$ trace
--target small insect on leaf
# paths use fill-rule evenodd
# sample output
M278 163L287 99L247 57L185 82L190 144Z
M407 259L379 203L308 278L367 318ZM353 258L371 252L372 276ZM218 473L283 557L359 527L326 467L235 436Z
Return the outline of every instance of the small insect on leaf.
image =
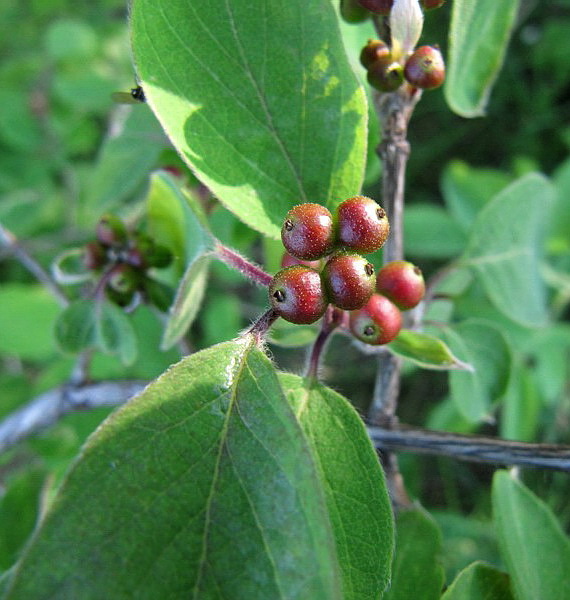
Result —
M123 104L132 104L143 103L146 101L143 89L140 85L136 87L131 89L130 92L115 92L112 94L112 98L115 102Z

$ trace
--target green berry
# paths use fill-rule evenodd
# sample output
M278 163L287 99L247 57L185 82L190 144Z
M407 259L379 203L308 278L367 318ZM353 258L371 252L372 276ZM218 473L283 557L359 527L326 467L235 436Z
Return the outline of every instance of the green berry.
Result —
M374 294L360 310L355 311L350 314L349 326L352 333L356 338L368 344L377 345L385 344L393 340L397 335L401 329L402 319L400 309L387 298L378 294Z
M415 50L407 60L404 69L404 75L406 80L412 85L418 88L425 89L433 89L439 87L445 81L445 66L441 52L437 48L429 46L421 46Z
M385 210L372 199L364 196L356 196L346 200L340 204L337 210L337 234L339 243L353 251L364 254L375 252L383 246L389 234L390 226Z
M387 297L402 310L408 310L415 307L422 299L425 293L425 283L422 272L418 267L411 263L406 261L394 261L385 265L377 274L377 291Z
M335 236L335 230L331 213L324 206L313 203L306 203L293 207L287 214L281 231L282 243L291 255L302 260L312 260L319 259L331 252L334 246Z
M354 310L362 307L370 297L374 290L375 284L375 275L373 265L360 255L351 253L341 252L331 257L327 262L322 273L326 291L330 302L339 308L346 310Z
M367 76L367 80L371 86L380 91L387 92L395 91L400 87L404 80L404 71L402 65L397 62L391 62L391 58L387 59L382 58L375 61L368 67Z
M357 0L340 0L340 14L345 21L349 23L359 23L368 19L370 15L369 12L360 5Z
M269 286L269 297L272 307L277 314L290 322L297 324L309 324L318 320L325 312L328 302L324 291L320 274L312 268L301 265L294 265L278 272L273 278Z
M173 259L173 256L171 252L167 247L160 245L156 244L152 249L146 256L149 266L157 268L164 268L170 265Z

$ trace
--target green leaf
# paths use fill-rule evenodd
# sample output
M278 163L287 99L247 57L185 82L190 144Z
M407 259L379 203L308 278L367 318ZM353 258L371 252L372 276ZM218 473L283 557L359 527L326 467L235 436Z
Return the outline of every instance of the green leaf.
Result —
M407 206L404 215L404 239L406 256L414 256L434 258L451 258L461 254L465 246L466 238L462 230L447 212L442 207L425 203L420 203Z
M118 355L123 364L128 365L133 363L137 354L137 342L135 333L128 316L117 306L107 301L80 300L70 304L60 315L55 326L55 336L62 350L71 353L76 353L91 347L97 347L106 353Z
M137 354L137 339L132 325L129 318L121 308L110 302L104 302L94 308L97 315L95 331L97 344L103 352L111 354L116 354L124 365L130 365L135 361Z
M329 388L293 375L281 374L280 382L309 442L319 475L319 480L325 491L326 502L332 525L342 572L342 600L354 600L362 598L377 598L389 581L393 544L393 522L391 505L378 459L361 419L347 400Z
M492 491L493 515L503 559L511 576L513 588L517 600L534 600L538 599L565 600L570 597L570 541L563 531L553 514L546 504L505 471L499 471L494 475Z
M510 583L508 575L487 564L480 562L475 562L470 565L461 571L442 596L440 600L514 600L510 588Z
M483 420L488 417L493 404L499 400L506 392L510 377L512 365L511 351L503 335L497 328L482 320L471 319L455 327L445 329L445 336L452 351L473 367L473 372L459 371L450 371L449 380L452 398L461 414L469 420L475 422Z
M436 337L428 334L415 332L408 330L402 330L398 335L388 346L393 353L413 362L422 368L439 370L458 369L472 371L472 367L468 364L458 359L443 341Z
M283 217L293 205L303 202L317 202L333 208L345 198L359 192L364 171L367 110L364 92L353 73L345 55L332 3L327 0L291 0L287 2L267 2L253 9L250 2L243 0L224 3L173 1L159 5L153 0L134 0L131 18L133 49L139 76L149 103L180 154L198 177L226 206L249 226L278 239Z
M520 0L511 0L507 2L498 2L494 0L454 0L449 35L449 54L447 76L444 92L447 103L453 111L464 117L474 117L484 115L491 89L502 64L511 32L514 26Z
M25 360L42 361L57 353L56 346L53 334L53 324L60 310L57 302L43 286L37 285L27 285L3 282L0 288L0 352L10 356L17 356Z
M420 589L422 600L434 600L439 599L444 581L444 574L440 559L441 547L441 534L436 524L428 513L421 509L400 511L396 523L396 549L392 571L392 579L391 586L381 600L409 600L417 597Z
M165 172L156 172L151 175L149 193L147 199L148 231L156 241L169 247L183 268L208 246L210 237L206 228L200 217L195 214L192 207L189 203L188 196L183 193L175 179Z
M156 119L150 110L143 105L124 108L127 112L122 112L117 116L112 135L106 139L102 147L95 166L91 171L84 201L85 217L88 226L94 223L102 213L112 210L121 205L147 178L149 169L154 165L165 144L164 136Z
M306 440L279 386L274 369L268 359L247 338L213 347L186 358L145 389L138 397L110 417L89 440L18 565L5 599L31 600L49 597L91 599L133 597L142 599L171 598L294 599L318 598L340 600L339 569L323 494Z
M168 316L161 344L161 349L165 350L171 347L181 339L193 322L197 315L201 305L206 285L208 272L212 256L208 254L201 254L196 257L194 261L189 264L176 293L175 299Z
M480 213L473 227L463 263L473 268L484 287L489 298L500 311L515 322L537 327L546 323L547 316L544 285L539 272L539 258L541 254L543 226L550 207L553 193L551 184L543 176L533 173L520 178L497 195Z
M465 232L469 232L478 214L488 202L514 179L506 173L495 169L472 167L462 161L454 160L449 163L444 170L441 180L441 190L448 209L455 220Z
M298 325L287 322L283 319L278 319L272 326L267 337L268 342L277 346L287 348L296 348L306 346L313 342L316 338L318 334L318 328L313 325Z

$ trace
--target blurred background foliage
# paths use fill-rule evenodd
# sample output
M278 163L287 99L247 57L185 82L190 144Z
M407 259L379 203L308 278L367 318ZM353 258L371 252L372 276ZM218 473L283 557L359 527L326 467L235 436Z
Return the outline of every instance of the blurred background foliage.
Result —
M553 179L557 196L543 243L541 273L548 285L550 323L539 329L513 322L490 303L477 280L464 268L448 279L428 317L437 326L476 317L485 321L489 345L506 347L489 386L492 407L482 420L471 420L460 410L464 399L453 398L453 383L446 373L406 367L399 412L401 422L459 432L478 432L531 441L570 442L569 349L570 251L570 62L567 58L570 0L524 0L503 69L493 90L486 117L469 120L451 114L440 91L425 93L413 117L409 133L412 150L407 177L406 254L430 276L463 253L474 219L483 207L512 181L530 171L539 171ZM136 86L131 60L125 1L3 0L0 19L0 221L47 270L62 250L79 246L94 238L95 223L103 212L115 211L131 226L144 222L150 171L172 167L185 186L202 199L213 231L221 240L275 272L279 267L282 245L260 238L200 188L168 143L147 106L117 106L110 95ZM61 307L5 249L0 248L0 417L68 379L76 360L59 349L52 332ZM100 410L67 416L56 427L0 456L0 572L11 564L82 442L109 412ZM489 484L493 469L441 459L405 455L400 458L408 489L433 513L443 532L445 564L449 577L475 558L498 562L496 541L489 520ZM184 342L186 349L199 349L235 336L266 307L265 293L222 265L214 262L211 268L201 311ZM179 358L181 349L160 350L164 314L142 305L130 316L138 341L138 357L127 367L114 356L95 353L90 372L91 379L153 378ZM338 335L329 348L324 374L331 386L344 393L364 412L374 385L376 358L360 354L349 339ZM299 373L306 353L298 346L313 337L311 328L278 327L272 337L271 352L281 367ZM551 489L548 501L567 530L570 526L569 483L566 475L537 471L524 476L531 487ZM441 45L445 57L451 2L427 16L422 42ZM355 70L362 76L357 53L371 33L369 26L341 26ZM364 192L378 199L380 169L374 150L380 138L374 125L370 133L369 163ZM81 285L65 288L71 300L85 292ZM180 274L172 271L165 281L173 285Z

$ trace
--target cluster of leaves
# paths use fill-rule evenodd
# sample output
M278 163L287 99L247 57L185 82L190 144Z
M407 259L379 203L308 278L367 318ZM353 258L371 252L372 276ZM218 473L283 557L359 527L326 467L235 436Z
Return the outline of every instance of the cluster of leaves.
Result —
M346 399L329 388L279 372L247 335L191 355L165 373L93 435L54 500L61 476L86 436L101 421L102 413L73 416L47 435L1 457L0 464L8 474L0 501L0 586L7 598L62 597L182 596L192 589L195 596L352 598L377 596L392 578L385 598L407 598L422 588L426 598L439 598L445 579L450 584L443 598L478 598L492 591L506 598L567 597L570 544L549 508L507 473L498 472L492 485L493 534L478 519L440 513L435 521L420 509L402 513L396 523L396 554L390 506L381 471L361 421ZM143 212L150 232L177 257L164 278L179 289L164 328L147 306L117 318L130 330L110 319L94 343L112 356L96 353L90 372L93 378L131 377L154 378L178 358L172 347L184 336L198 348L231 338L267 304L265 291L242 287L240 276L213 262L217 239L245 253L261 252L267 271L276 270L281 258L279 227L288 208L303 201L319 202L333 210L342 199L359 193L365 173L368 111L363 90L345 56L356 64L360 46L371 35L360 25L341 37L336 14L328 0L269 3L267 10L252 14L250 2L233 2L214 9L206 3L171 2L166 12L150 0L135 0L132 13L133 49L148 102L180 154L224 207L204 193L190 175L184 181L158 170L142 192L149 168L176 162L147 106L114 114L107 139L96 126L109 109L108 92L133 85L112 72L125 29L100 20L93 35L88 12L74 22L53 20L60 8L46 9L48 66L32 54L20 56L0 76L19 97L6 104L21 112L0 123L0 142L10 149L11 160L2 167L0 221L19 236L36 241L47 262L61 250L61 233L72 231L70 246L87 240L100 213L119 208L127 220ZM444 204L414 202L405 209L406 253L430 271L447 264L423 321L434 324L423 335L405 331L390 347L409 361L408 382L431 376L414 365L443 369L469 362L473 370L451 370L447 398L440 398L427 423L442 429L471 431L496 418L500 434L509 438L565 440L558 426L564 414L570 329L558 320L568 306L568 197L570 163L563 163L549 178L534 172L532 161L522 161L511 172L474 168L455 160L445 168L440 185ZM59 309L46 291L33 284L19 268L5 262L0 273L1 415L36 394L68 379L73 362L59 352L51 330ZM513 21L516 3L454 0L453 39L446 99L461 115L480 112ZM315 339L315 329L281 326L270 334L276 358L286 364L289 350ZM460 18L474 6L486 7L497 32L484 45L472 20ZM455 551L453 538L490 539L489 552ZM480 45L479 63L488 66L484 76L466 68L465 44ZM41 119L22 110L38 88L49 108ZM39 513L40 500L46 519L23 554L21 549ZM48 141L57 147L47 162L27 160ZM480 502L470 504L488 518L489 490L478 488ZM419 462L403 469L412 487L421 479ZM72 197L75 214L60 209ZM496 567L474 562L479 558L488 558ZM370 166L365 181L376 178ZM117 364L114 353L131 366Z

